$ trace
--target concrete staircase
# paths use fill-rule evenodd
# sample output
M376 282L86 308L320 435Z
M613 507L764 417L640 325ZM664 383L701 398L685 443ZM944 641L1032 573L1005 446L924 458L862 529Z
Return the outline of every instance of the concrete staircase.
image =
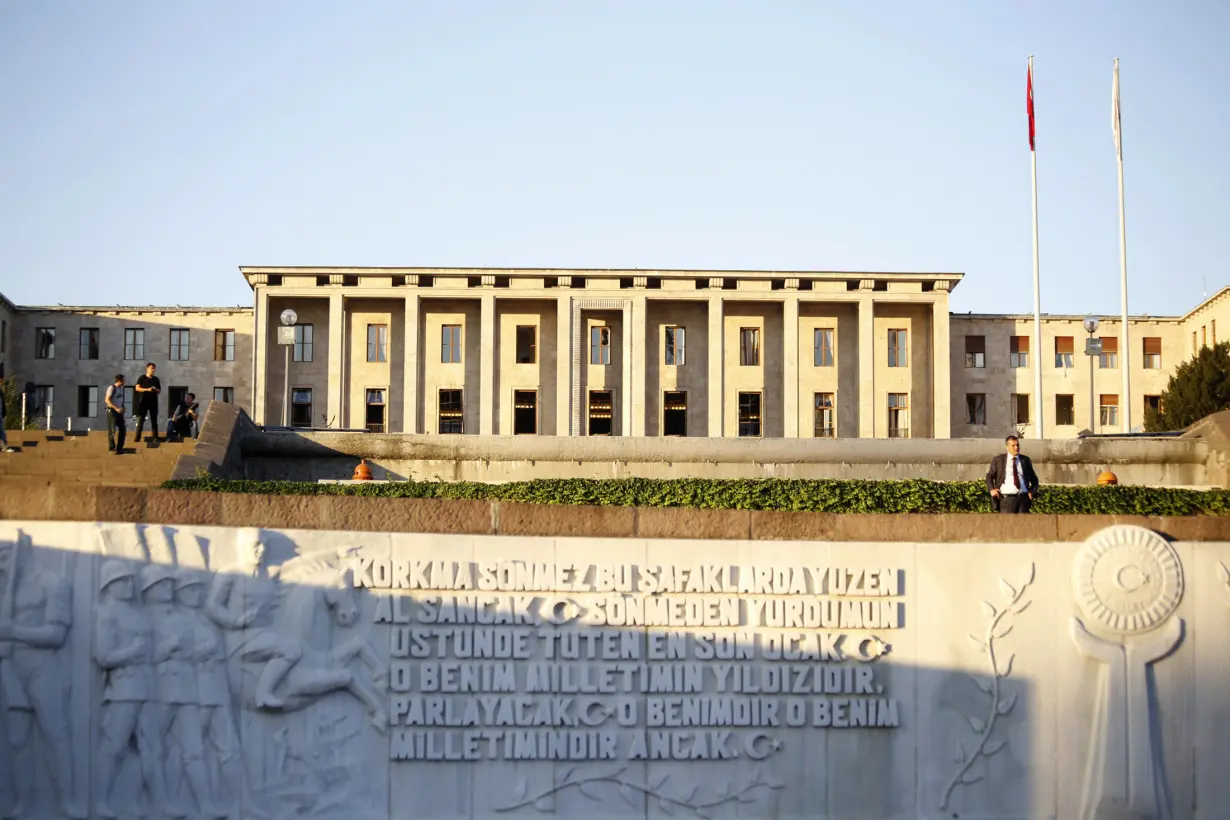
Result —
M192 453L195 441L153 444L144 441L137 443L129 437L123 455L117 456L108 451L106 431L79 432L7 430L9 445L19 451L14 453L0 453L0 491L13 485L24 487L57 484L75 484L136 487L155 487L170 478L179 455Z

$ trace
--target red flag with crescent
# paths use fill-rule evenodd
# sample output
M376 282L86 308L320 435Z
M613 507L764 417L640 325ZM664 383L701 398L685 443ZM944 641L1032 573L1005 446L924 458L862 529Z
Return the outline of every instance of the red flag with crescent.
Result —
M1029 141L1029 145L1032 153L1035 149L1035 116L1032 83L1032 67L1027 69L1027 106Z

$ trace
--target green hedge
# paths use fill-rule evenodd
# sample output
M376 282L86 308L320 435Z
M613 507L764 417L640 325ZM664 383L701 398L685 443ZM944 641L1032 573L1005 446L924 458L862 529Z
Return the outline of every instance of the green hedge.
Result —
M165 482L162 488L220 492L280 495L351 495L372 497L482 499L551 504L808 511L847 513L921 513L990 512L989 499L983 482L743 479L735 480L699 479L539 480L501 484L425 482L413 481L364 484L326 484L280 481L230 481L206 477L190 480ZM1034 506L1034 512L1069 514L1125 514L1163 516L1230 514L1230 490L1203 491L1122 486L1045 486Z

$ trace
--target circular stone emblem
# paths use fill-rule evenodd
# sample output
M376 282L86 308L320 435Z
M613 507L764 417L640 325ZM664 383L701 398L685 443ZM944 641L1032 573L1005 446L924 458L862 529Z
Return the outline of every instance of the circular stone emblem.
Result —
M1168 542L1152 531L1136 526L1114 526L1101 531L1086 541L1077 556L1073 577L1075 596L1081 609L1089 619L1114 632L1125 635L1146 632L1160 625L1173 614L1183 595L1183 576L1178 554Z

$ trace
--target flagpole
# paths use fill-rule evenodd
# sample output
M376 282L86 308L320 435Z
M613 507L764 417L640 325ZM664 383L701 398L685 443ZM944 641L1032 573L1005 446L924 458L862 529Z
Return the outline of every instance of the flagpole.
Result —
M1042 389L1042 357L1043 350L1040 311L1040 290L1037 189L1037 171L1036 154L1031 131L1031 169L1032 191L1033 263L1034 331L1036 350L1034 354L1035 396L1035 413L1037 421L1037 434L1039 439L1044 439L1044 405ZM1028 59L1028 74L1030 81L1030 104L1032 113L1032 70L1033 58L1031 54Z
M1132 407L1130 388L1130 352L1128 302L1128 293L1124 191L1124 178L1119 98L1119 62L1117 57L1114 61L1113 76L1113 124L1116 146L1119 201L1120 255L1121 291L1121 341L1123 401L1123 432L1131 433Z

